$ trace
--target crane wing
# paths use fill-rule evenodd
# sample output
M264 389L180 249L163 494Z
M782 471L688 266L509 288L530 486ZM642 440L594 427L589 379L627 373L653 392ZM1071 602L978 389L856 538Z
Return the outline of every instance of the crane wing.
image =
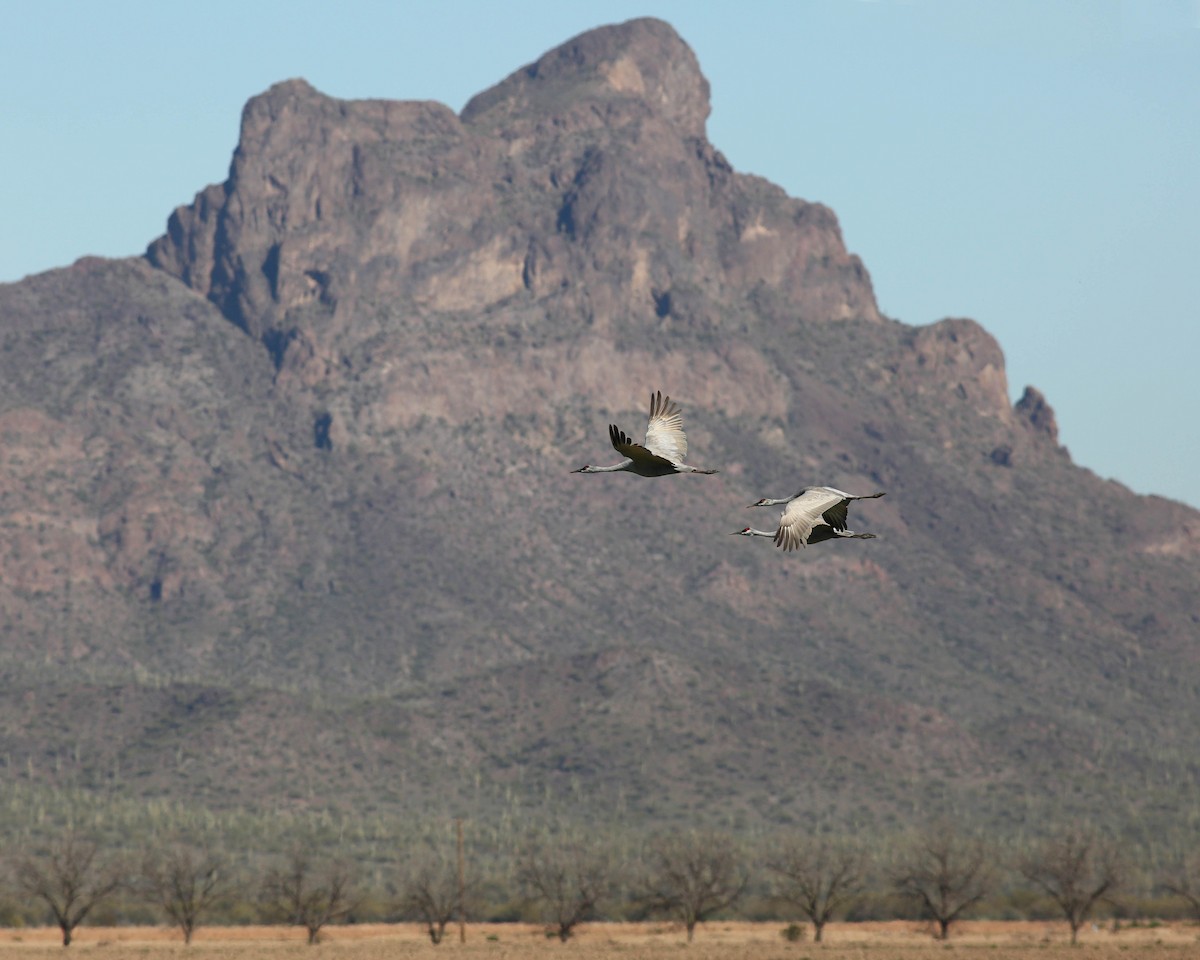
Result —
M784 514L774 538L775 545L786 552L805 546L814 526L814 519L806 514L800 513L792 514L790 508Z
M848 519L848 506L850 501L857 498L838 489L826 486L809 488L802 497L798 498L793 504L803 504L803 508L811 515L814 521L819 517L835 530L840 531L847 529Z
M687 441L682 426L681 409L667 397L665 399L659 391L651 395L650 413L645 440L645 448L653 455L675 464L682 464L687 455Z
M847 529L848 519L848 506L850 501L846 499L841 499L822 513L822 517L829 526L838 531L842 531Z
M839 533L828 525L823 523L814 526L807 537L807 543L811 545L823 542L829 540L839 538Z
M775 540L776 544L784 550L790 550L806 545L814 527L822 520L836 530L845 529L846 511L840 492L824 487L809 489L788 503L782 515ZM837 513L839 502L841 506L840 521Z
M611 443L618 453L628 458L636 463L657 465L668 469L674 466L672 462L656 454L629 438L624 432L614 425L609 425Z

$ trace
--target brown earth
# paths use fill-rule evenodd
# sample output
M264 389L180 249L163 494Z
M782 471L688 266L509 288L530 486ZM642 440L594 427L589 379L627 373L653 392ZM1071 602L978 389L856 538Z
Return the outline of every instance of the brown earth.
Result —
M700 926L693 943L687 946L683 930L668 924L597 923L585 925L568 945L546 936L542 927L525 924L469 924L464 944L459 942L457 928L448 931L446 943L434 947L419 924L376 924L326 928L319 952L360 960L397 956L441 956L446 954L519 958L568 954L582 958L675 956L685 946L689 957L712 958L745 957L749 960L820 956L833 960L853 960L875 956L926 958L963 955L1013 960L1032 958L1189 957L1199 948L1200 934L1194 924L1169 923L1151 927L1083 930L1078 947L1070 947L1065 924L1035 921L964 921L956 927L947 945L932 940L924 926L912 922L832 923L826 928L824 943L815 945L809 939L789 944L781 935L784 923L713 922ZM181 957L186 956L218 958L312 956L301 929L274 927L200 927L191 946L185 949L178 932L164 928L79 928L74 946L97 956ZM0 930L0 956L32 956L60 949L57 929Z

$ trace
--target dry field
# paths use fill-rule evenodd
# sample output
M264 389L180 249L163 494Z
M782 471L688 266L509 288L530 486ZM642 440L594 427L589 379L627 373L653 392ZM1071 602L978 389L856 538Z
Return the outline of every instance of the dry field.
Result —
M524 924L468 925L465 943L459 943L457 927L447 931L447 942L435 948L419 926L377 924L327 928L319 947L307 947L301 929L280 927L201 927L190 947L184 947L179 932L162 927L78 928L72 950L94 958L222 960L284 960L319 957L329 960L446 960L447 956L471 960L546 960L561 956L584 960L652 960L681 957L696 960L934 960L955 956L985 960L1077 960L1157 958L1200 958L1200 925L1176 923L1150 928L1125 928L1119 932L1089 927L1081 933L1079 947L1070 948L1063 923L971 921L959 924L947 945L934 942L922 925L906 922L831 924L826 931L826 943L786 942L781 935L784 923L713 922L699 927L693 945L687 946L682 929L668 924L590 923L574 939L565 945L546 937L541 927ZM58 931L52 928L0 930L0 960L63 956Z

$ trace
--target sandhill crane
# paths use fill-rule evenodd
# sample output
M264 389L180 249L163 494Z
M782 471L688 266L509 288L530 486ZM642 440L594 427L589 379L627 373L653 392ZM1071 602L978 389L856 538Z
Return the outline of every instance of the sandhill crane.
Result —
M853 534L847 530L848 505L851 501L883 497L886 493L880 492L869 495L853 495L832 487L822 486L802 489L792 497L780 499L762 499L748 506L753 507L786 504L778 530L771 535L777 546L786 551L839 536L852 536L858 538L873 538L874 534L865 536ZM831 532L820 534L820 540L816 539L817 532L822 526Z
M645 477L656 477L682 473L716 474L716 469L700 469L683 463L687 453L687 443L679 407L659 391L651 394L649 418L644 445L637 444L615 425L608 426L611 444L625 459L615 465L599 467L586 465L571 473L602 473L626 471Z
M828 540L841 538L872 539L877 537L872 533L858 533L848 530L838 531L824 523L814 526L807 540L810 545ZM778 537L778 531L766 531L748 527L735 532L731 535L754 536L770 538L774 540Z

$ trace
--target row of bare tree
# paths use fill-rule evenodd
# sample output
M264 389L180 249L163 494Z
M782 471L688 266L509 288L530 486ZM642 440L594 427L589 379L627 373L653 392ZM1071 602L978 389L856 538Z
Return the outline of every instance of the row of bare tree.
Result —
M1126 872L1116 847L1095 833L1075 829L1007 858L979 839L942 825L924 831L885 864L877 863L864 843L798 836L775 845L764 858L772 899L812 925L817 942L830 919L844 914L880 882L927 918L937 939L948 938L952 925L1015 875L1054 904L1069 925L1072 940L1098 904L1118 893ZM93 842L69 834L46 853L15 857L10 864L10 883L16 892L43 904L70 945L73 932L100 904L121 892L132 893L156 905L190 944L196 925L235 900L256 902L262 919L301 925L315 944L324 926L351 918L362 899L355 867L345 860L324 860L302 846L251 882L237 878L222 855L180 844L143 856L136 865L126 857L106 856ZM516 857L514 877L527 899L538 903L549 932L566 942L581 923L607 915L623 904L625 915L669 914L683 924L690 942L699 923L736 905L750 881L750 862L729 834L694 832L662 837L650 843L635 865L620 863L602 845L577 838L546 838L527 844ZM472 914L472 891L459 846L459 858L436 858L411 868L394 895L395 916L422 921L433 943L441 942L449 925ZM1162 882L1162 888L1183 899L1200 920L1200 860L1193 860Z
M933 923L935 939L947 939L953 923L995 891L1005 872L1001 857L981 839L963 836L944 824L925 832L883 870L887 884ZM690 834L659 842L651 851L651 868L641 883L643 903L652 910L675 915L685 925L690 942L697 922L733 905L745 890L750 876L736 848L725 836ZM836 915L845 913L866 891L868 882L878 871L864 845L802 837L780 845L765 858L775 900L791 908L813 925L814 941L821 941L826 924ZM1116 848L1092 834L1075 831L1046 842L1006 865L1054 902L1069 924L1072 942L1098 902L1118 892L1123 870ZM568 939L574 926L593 916L613 873L603 857L567 848L533 851L522 860L519 875L547 908L547 918L562 941ZM1200 915L1200 891L1186 872L1181 880L1167 885Z
M43 855L22 855L11 866L11 881L16 891L42 903L61 931L63 946L70 946L75 930L96 908L120 893L139 894L157 905L189 944L200 920L230 901L253 892L232 873L224 856L179 843L162 852L148 854L136 865L128 857L107 855L93 842L70 833ZM310 943L316 943L321 928L348 916L354 905L352 871L340 861L318 866L310 854L298 848L283 865L270 869L259 883L258 896L265 917L284 920L307 927Z

